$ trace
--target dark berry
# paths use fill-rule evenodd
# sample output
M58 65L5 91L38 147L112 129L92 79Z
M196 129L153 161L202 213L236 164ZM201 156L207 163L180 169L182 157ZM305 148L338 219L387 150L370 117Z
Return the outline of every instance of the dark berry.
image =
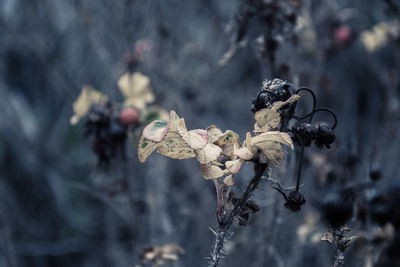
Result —
M312 142L315 138L317 134L317 129L315 126L308 123L301 123L301 124L293 128L292 130L298 134L302 139L304 146L308 147L309 146L310 146ZM293 140L300 144L299 139L298 141L296 135Z
M330 148L330 146L336 139L335 133L334 132L329 125L329 124L323 122L321 123L316 124L317 132L316 130L315 142L317 146L321 148L321 147L325 146L328 148Z
M261 91L262 92L258 94L257 98L252 100L252 106L251 110L254 112L264 108L271 108L273 103L277 101L285 101L293 95L294 90L293 86L285 81L278 79L268 80L264 81Z
M284 205L286 208L294 212L298 212L301 210L301 206L305 204L306 202L306 201L303 195L297 191L293 191L291 192L290 192L286 199L286 203Z

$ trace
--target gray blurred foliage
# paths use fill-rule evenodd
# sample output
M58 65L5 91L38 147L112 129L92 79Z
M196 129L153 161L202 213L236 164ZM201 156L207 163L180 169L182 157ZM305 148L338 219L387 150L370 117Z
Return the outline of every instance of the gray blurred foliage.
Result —
M136 154L137 139L133 138L127 146L128 160L115 162L107 172L96 169L89 141L83 138L83 127L69 125L73 102L83 85L90 84L116 101L122 100L115 81L126 71L127 54L139 40L150 40L151 48L135 68L150 77L158 105L168 110L174 109L185 119L189 128L204 128L212 124L235 131L243 137L254 126L250 105L265 78L271 78L256 55L253 41L261 27L255 21L249 24L248 45L238 51L225 66L221 67L216 63L229 48L231 37L225 30L231 24L240 1L224 0L212 1L140 0L1 0L0 8L0 266L140 266L140 253L144 247L174 242L186 251L173 266L205 266L213 240L212 228L217 228L215 215L216 199L213 183L200 177L196 160L176 161L153 154L145 164L139 164ZM384 181L399 178L398 153L400 149L399 122L400 48L399 44L389 44L376 54L368 54L358 40L340 51L326 52L325 48L332 21L343 19L357 31L368 29L378 22L394 18L390 13L385 13L385 3L378 1L330 1L304 0L300 12L310 17L314 36L306 46L307 34L300 32L300 46L284 43L277 52L277 65L284 63L290 66L290 80L296 84L314 88L321 105L328 106L337 112L339 123L337 130L337 145L330 151L314 149L307 150L303 172L304 192L308 201L301 213L293 214L283 208L283 198L265 181L253 197L261 208L246 227L236 227L225 249L229 253L222 266L330 266L335 249L324 243L302 242L298 237L298 230L306 221L306 216L318 213L313 204L334 188L369 180L368 173L371 164L379 164ZM290 152L285 167L272 173L285 187L294 185L295 161L294 152ZM237 192L241 193L252 174L252 167L244 167L238 178ZM350 251L345 266L363 266L363 260ZM112 194L107 192L124 180L128 185ZM322 234L326 227L318 220L314 230ZM307 112L307 105L301 104L301 111ZM306 95L303 103L310 103ZM330 119L322 114L318 118Z

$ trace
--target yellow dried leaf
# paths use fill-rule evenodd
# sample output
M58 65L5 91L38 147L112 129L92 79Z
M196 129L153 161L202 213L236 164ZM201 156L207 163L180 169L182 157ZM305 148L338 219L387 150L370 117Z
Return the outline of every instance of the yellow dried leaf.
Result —
M283 144L290 147L291 149L295 149L294 148L292 140L288 134L284 132L276 131L269 131L256 136L251 138L251 146L255 146L258 147L262 145L262 143L269 142L275 142Z
M208 136L208 143L213 143L218 140L218 137L223 134L221 130L216 126L215 125L211 125L206 129Z
M222 151L223 150L219 147L213 144L207 144L207 145L200 149L195 150L196 157L198 161L202 164L208 164L213 161L217 160L218 157Z
M154 96L151 91L150 84L150 79L145 75L139 72L135 72L132 74L127 73L120 77L118 82L118 86L121 92L125 98L124 106L132 106L140 110L144 109L148 103L154 101Z
M184 119L182 118L178 121L177 127L178 133L182 136L183 140L192 148L195 149L199 149L203 147L207 144L207 138L208 140L207 132L204 130L199 129L188 131L187 130Z
M144 163L148 157L157 147L159 143L154 142L143 137L141 137L138 147L138 158L141 163Z
M261 109L255 113L255 118L256 122L254 126L254 132L265 132L277 128L280 123L281 118L279 112L278 112L274 109Z
M143 131L142 136L150 140L155 142L159 142L162 141L167 132L168 128L168 122L166 121L155 120L145 127Z
M80 94L76 100L74 101L73 106L74 115L71 117L70 122L73 125L77 124L82 117L86 115L92 105L95 104L101 103L103 104L107 102L108 98L107 96L91 87L92 86L84 86L82 89Z
M200 164L200 171L202 176L206 179L215 179L223 176L227 173L219 167L211 164Z
M242 159L239 159L231 161L226 161L225 164L226 169L232 174L237 174L240 170L241 167L243 163L243 161Z
M233 178L233 177L232 173L231 175L226 176L223 181L224 184L228 186L234 186L235 184L235 182Z
M157 150L157 154L158 153L164 156L176 159L186 159L195 157L195 154L193 149L189 147L185 141L183 139L178 133L179 132L169 130L165 136L163 140L159 145Z

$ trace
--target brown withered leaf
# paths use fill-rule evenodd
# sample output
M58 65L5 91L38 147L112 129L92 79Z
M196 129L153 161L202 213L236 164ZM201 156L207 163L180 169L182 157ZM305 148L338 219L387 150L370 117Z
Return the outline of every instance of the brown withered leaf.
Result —
M147 139L142 136L139 142L138 147L138 158L141 163L144 163L150 154L155 150L156 150L159 143L155 142L152 141Z
M76 100L74 101L73 106L74 115L71 117L70 122L73 125L77 124L81 118L85 116L93 104L103 104L107 102L108 101L108 97L104 94L96 90L90 86L83 86L80 94Z
M168 122L166 121L155 120L146 126L143 131L142 136L149 140L156 142L161 142L164 138L167 132L168 128Z
M202 164L208 164L213 161L217 160L222 151L223 150L219 147L213 144L207 144L207 145L200 149L195 150L196 157L198 161Z
M150 83L150 79L145 75L139 72L135 72L132 74L126 73L119 79L117 84L121 92L125 98L124 106L132 106L140 110L145 109L147 104L153 102L155 98L151 90Z

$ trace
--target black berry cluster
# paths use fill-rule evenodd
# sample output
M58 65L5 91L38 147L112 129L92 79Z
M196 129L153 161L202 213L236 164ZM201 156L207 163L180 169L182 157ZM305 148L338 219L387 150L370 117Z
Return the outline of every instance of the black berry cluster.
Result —
M278 79L268 80L264 81L263 85L260 91L255 99L253 99L252 104L251 111L256 112L261 109L267 108L271 108L273 103L277 101L285 101L289 98L294 94L294 86L289 83L285 81Z
M336 136L334 132L329 124L324 122L320 122L315 124L306 123L302 123L292 129L295 132L302 138L303 143L306 147L310 146L313 141L315 141L315 144L320 148L324 146L330 149L330 145L336 140ZM299 139L298 141L295 135L294 140L299 143Z
M127 133L127 126L133 123L137 123L137 118L133 112L136 112L132 109L123 109L122 111L113 107L109 102L104 104L95 104L90 107L85 124L85 136L92 138L92 151L96 154L97 158L98 166L104 168L108 166L111 159L118 156L125 159L125 150L124 150Z

